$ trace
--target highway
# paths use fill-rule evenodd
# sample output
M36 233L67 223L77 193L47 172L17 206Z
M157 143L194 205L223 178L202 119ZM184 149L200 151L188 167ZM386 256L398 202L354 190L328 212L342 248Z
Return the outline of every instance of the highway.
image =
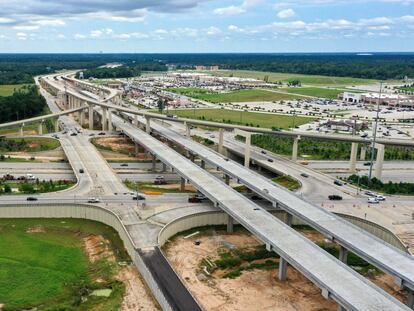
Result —
M296 232L287 225L272 216L260 207L244 197L207 172L177 153L146 133L134 127L113 114L113 121L114 125L137 141L167 164L175 169L177 173L189 180L192 184L235 219L270 246L293 266L321 288L326 296L334 299L342 306L349 310L409 310L400 303L345 265ZM90 191L101 191L106 194L114 194L124 186L119 186L120 182L106 163L92 146L84 135L79 135L74 137L68 137L65 151L68 155L69 160L80 183L85 179L85 186L91 187ZM97 105L108 108L119 109L119 107L91 100ZM90 101L91 99L78 94L71 89L68 94ZM129 217L135 218L133 211L128 209L124 212ZM79 177L80 164L85 168L85 172ZM132 234L134 240L143 234L142 230L139 235ZM131 109L121 108L121 110L130 113ZM72 126L72 124L65 120L65 125ZM90 146L96 153L92 152L89 148ZM131 112L137 115L136 110ZM364 298L359 294L363 292ZM119 208L113 207L119 212Z
M303 237L294 230L228 186L223 182L215 178L192 162L166 146L153 137L125 122L120 118L114 115L112 120L114 125L158 157L161 161L174 168L177 173L191 182L196 188L264 242L272 246L274 250L308 278L322 289L330 293L331 297L348 310L394 310L397 306L393 297L390 302L383 298L384 292L356 273L350 268L335 258L329 255L312 242ZM360 295L361 291L367 294L363 299Z
M154 131L184 148L199 157L207 163L218 168L225 173L237 180L261 196L274 203L274 205L284 209L290 214L295 216L304 221L325 235L384 271L403 280L405 286L414 289L414 259L413 257L390 246L386 243L362 230L328 211L309 202L272 182L268 179L241 165L228 159L206 147L173 131L152 121L151 127Z

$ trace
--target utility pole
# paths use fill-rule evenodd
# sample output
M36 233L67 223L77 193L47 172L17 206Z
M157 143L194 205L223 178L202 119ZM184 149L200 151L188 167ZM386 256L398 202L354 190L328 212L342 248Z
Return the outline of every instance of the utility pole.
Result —
M380 82L380 86L379 95L377 103L376 118L373 135L371 149L371 156L369 172L368 179L368 186L370 185L372 176L373 163L375 154L375 147L376 141L377 131L379 116L379 109L382 92L382 82Z

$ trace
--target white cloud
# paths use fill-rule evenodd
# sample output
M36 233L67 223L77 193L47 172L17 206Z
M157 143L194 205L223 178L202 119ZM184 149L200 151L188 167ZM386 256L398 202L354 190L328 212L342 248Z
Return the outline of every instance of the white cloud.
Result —
M292 9L284 9L286 10L282 10L277 13L277 15L278 17L283 19L286 18L293 17L295 15L295 11Z
M217 35L222 33L222 31L218 28L213 26L211 27L210 27L207 29L206 30L207 35L212 36Z
M74 35L74 38L80 40L85 39L88 37L86 35L80 34L78 33Z
M220 8L215 9L213 12L218 15L234 15L238 14L246 12L244 11L246 10L241 7L232 5L233 6L231 6Z
M240 4L239 6L233 5L216 9L212 12L217 15L234 15L244 13L250 9L259 5L263 3L265 1L263 0L245 0L245 1Z

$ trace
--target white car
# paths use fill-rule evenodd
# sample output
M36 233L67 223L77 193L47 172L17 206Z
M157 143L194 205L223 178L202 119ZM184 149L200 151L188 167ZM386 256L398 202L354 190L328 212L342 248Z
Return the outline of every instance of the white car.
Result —
M88 199L88 203L100 203L100 199L98 198L93 197Z
M386 199L386 197L381 195L376 195L375 198L379 201L385 201Z
M371 197L369 198L368 199L368 203L374 204L378 204L380 201L375 197Z

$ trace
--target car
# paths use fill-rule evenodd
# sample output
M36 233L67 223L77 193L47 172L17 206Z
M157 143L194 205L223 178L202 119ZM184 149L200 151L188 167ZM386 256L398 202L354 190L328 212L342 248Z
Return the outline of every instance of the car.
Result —
M342 196L338 195L330 195L328 196L329 200L342 200Z
M375 197L369 197L368 199L368 203L374 204L378 204L380 201Z
M363 165L366 166L371 166L371 162L364 162Z
M196 194L190 197L189 196L188 202L191 203L200 203L206 200L208 200L208 198L202 194L198 193L200 194Z
M91 197L93 198L89 198L87 202L90 203L100 203L100 199L99 198Z
M72 136L76 136L79 135L75 132L73 132L69 135Z
M36 201L39 200L35 197L27 197L26 200L29 201Z
M381 195L376 195L375 198L379 201L385 201L386 199L386 197Z
M265 154L266 156L267 152L263 150L259 151L262 153L260 154Z
M364 133L360 135L361 138L365 138L368 137L368 133Z
M139 195L135 195L131 198L134 200L138 200L138 201L142 200L146 200L147 199L143 196L138 194Z
M267 159L267 161L272 163L273 162L275 161L272 159Z
M101 136L106 135L104 132L99 132L98 135Z
M370 191L365 191L364 193L365 195L375 197L376 195L376 194Z
M215 138L215 135L210 135L210 138Z
M129 165L125 163L123 163L119 166L123 167L127 167Z
M95 136L95 134L94 133L90 133L89 136Z
M154 185L165 185L167 183L164 177L165 176L157 176L154 181Z
M338 186L343 186L343 183L341 181L337 180L336 181L335 179L334 184Z
M82 169L79 169L79 173L82 173L80 174L84 173L84 169L80 168Z
M309 176L309 175L305 173L303 173L299 174L303 177L308 178Z

